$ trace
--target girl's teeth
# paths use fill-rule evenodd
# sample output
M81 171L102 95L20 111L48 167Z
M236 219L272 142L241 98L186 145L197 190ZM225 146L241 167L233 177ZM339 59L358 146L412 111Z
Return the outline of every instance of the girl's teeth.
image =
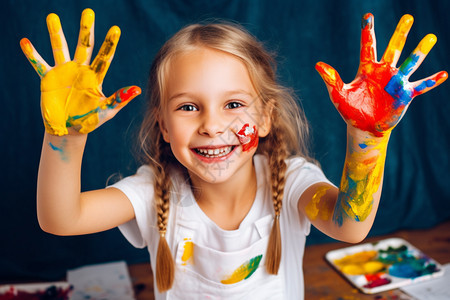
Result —
M212 149L196 149L197 153L203 156L208 157L221 157L226 155L231 152L232 148L233 147L229 146L228 147Z

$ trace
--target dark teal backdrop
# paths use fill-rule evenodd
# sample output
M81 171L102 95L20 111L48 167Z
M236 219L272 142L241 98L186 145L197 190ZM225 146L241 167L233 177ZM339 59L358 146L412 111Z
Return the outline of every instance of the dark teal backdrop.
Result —
M103 90L108 95L123 86L134 84L145 87L151 60L164 41L186 24L215 18L239 21L278 54L279 75L282 82L296 90L312 126L312 147L325 172L332 181L338 185L345 154L345 125L329 100L324 84L314 68L316 62L322 60L334 66L346 82L352 81L357 69L359 56L360 20L364 12L374 13L379 55L380 58L398 21L403 14L410 13L416 20L406 45L403 59L411 52L425 34L432 32L438 36L438 43L417 73L411 79L419 79L443 69L449 71L450 30L448 20L450 1L331 1L320 0L310 1L239 1L235 0L207 1L108 0L82 1L3 1L4 24L2 28L1 67L1 146L0 150L1 166L0 227L4 229L0 239L0 281L28 278L57 279L65 274L66 269L86 264L124 259L130 262L148 261L147 251L134 249L116 229L102 233L77 237L60 237L47 234L40 230L37 222L35 204L36 181L43 130L40 112L39 79L20 50L19 39L27 36L51 66L53 61L45 20L48 13L54 12L60 16L72 55L76 45L82 9L89 7L96 12L96 53L109 27L117 24L122 30L122 36L113 62L105 79ZM415 100L399 126L394 130L389 147L381 205L371 235L387 233L400 228L427 228L450 217L450 166L449 161L450 131L450 83L446 82L441 87ZM136 170L136 164L133 157L134 134L139 125L145 100L142 95L131 103L115 118L90 135L82 168L82 184L84 191L104 187L109 177L115 174L130 175ZM308 242L315 243L330 240L319 232L313 231Z

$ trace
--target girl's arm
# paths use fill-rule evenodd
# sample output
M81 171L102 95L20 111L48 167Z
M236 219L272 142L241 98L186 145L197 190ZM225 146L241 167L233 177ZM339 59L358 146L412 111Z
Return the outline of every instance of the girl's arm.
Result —
M126 196L116 189L105 189L81 194L80 179L82 158L88 132L92 131L111 118L132 99L140 94L140 89L135 86L120 89L110 97L105 97L101 89L103 80L113 57L120 35L120 30L116 25L110 29L95 60L90 64L94 40L94 12L87 8L82 14L78 44L73 60L71 60L58 15L50 14L47 18L47 22L56 66L51 67L41 58L28 39L24 38L20 43L22 50L41 78L41 109L46 132L44 138L38 176L37 199L37 208L39 223L44 230L54 234L67 235L90 233L112 228L134 217L134 212Z
M448 74L442 71L422 80L409 82L409 77L420 65L436 42L436 37L431 34L427 35L399 68L396 67L408 33L413 23L413 18L409 15L403 16L398 25L381 60L377 61L373 18L372 14L366 14L362 21L362 30L360 64L356 77L350 84L344 84L339 75L333 68L321 62L315 66L325 82L331 99L347 124L347 151L344 168L339 190L326 184L316 184L309 188L302 196L299 203L299 210L307 215L317 228L334 238L351 242L358 242L365 238L371 227L380 201L387 147L392 130L402 118L413 98L436 87L447 79Z

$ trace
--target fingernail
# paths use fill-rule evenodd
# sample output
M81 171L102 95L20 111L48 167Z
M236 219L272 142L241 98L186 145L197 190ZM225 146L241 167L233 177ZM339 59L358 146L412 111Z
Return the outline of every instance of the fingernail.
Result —
M428 54L433 47L436 43L437 41L437 37L433 34L428 34L419 44L418 48L420 52L421 52L424 54Z
M361 26L362 29L366 29L367 25L369 30L371 30L373 27L373 15L370 13L366 13L363 17L362 19Z
M47 25L51 33L56 33L60 31L61 30L61 26L59 17L56 14L52 13L47 16Z
M30 55L32 53L32 49L30 41L26 38L22 38L20 42L20 45L22 49L25 54Z
M94 12L90 9L85 9L82 14L81 23L81 27L87 29L91 28L95 20L95 16Z
M116 98L116 102L118 103L122 103L127 102L131 100L140 94L141 94L141 90L139 87L135 86L132 86L119 90Z

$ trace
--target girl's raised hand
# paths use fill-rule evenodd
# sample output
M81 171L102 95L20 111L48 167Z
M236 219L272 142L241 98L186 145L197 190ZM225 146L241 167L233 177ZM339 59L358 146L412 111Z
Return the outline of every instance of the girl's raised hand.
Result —
M46 131L51 134L60 136L68 134L69 127L80 133L89 133L111 118L132 99L141 93L140 87L134 86L122 88L108 98L102 93L102 83L113 57L120 35L120 29L116 26L111 27L96 57L89 66L94 44L94 25L95 13L90 9L85 9L82 13L78 43L73 61L71 60L59 17L55 14L48 15L47 22L55 63L55 67L50 67L41 57L27 38L23 38L20 42L22 50L34 68L41 78L41 109Z
M389 131L396 126L406 111L413 98L426 92L437 86L446 80L448 76L447 72L442 71L424 79L413 82L407 81L420 65L436 42L436 36L432 34L425 36L416 48L398 69L396 66L408 34L413 22L413 17L409 15L404 15L399 22L395 31L381 60L377 61L374 27L374 16L369 13L362 18L362 28L360 62L359 68L355 78L350 84L344 84L337 71L330 66L322 62L316 63L316 69L324 80L329 92L330 97L347 124L371 133L376 136L382 136L384 132Z

